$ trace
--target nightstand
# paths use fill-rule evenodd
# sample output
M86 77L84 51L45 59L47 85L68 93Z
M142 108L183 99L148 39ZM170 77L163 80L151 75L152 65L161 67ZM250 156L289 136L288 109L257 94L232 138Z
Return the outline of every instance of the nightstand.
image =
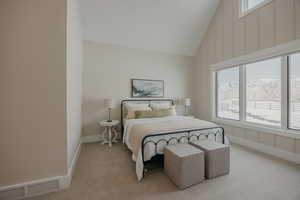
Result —
M100 126L104 127L104 131L102 132L102 136L103 140L102 144L109 144L110 148L112 145L112 143L116 143L117 141L118 134L115 128L119 123L119 121L117 120L113 120L110 122L106 121L100 121L99 124ZM112 138L112 134L114 134L114 135ZM107 136L107 137L104 136L108 135Z

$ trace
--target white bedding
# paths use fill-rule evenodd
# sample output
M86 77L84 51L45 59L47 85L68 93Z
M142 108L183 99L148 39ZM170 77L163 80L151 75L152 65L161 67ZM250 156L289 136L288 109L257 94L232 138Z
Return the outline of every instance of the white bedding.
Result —
M124 125L123 144L124 142L131 151L132 151L132 146L129 141L131 129L134 125L139 124L149 124L154 123L159 121L162 122L164 121L186 119L190 118L191 117L181 116L167 116L169 117L155 118L131 119L125 121ZM132 153L132 158L136 163L136 175L137 173L138 180L141 180L143 176L143 168L142 153L140 148L139 151L137 158ZM147 161L151 159L152 157L156 155L155 149L155 145L146 145L144 149L144 160ZM167 139L173 137L179 138L185 135L187 135L187 133L179 133L175 135L168 135L156 136L151 138L152 141L156 141L162 139L162 138ZM202 121L203 125L203 128L208 127L217 126L216 124L206 121ZM161 153L163 152L163 146L158 146L158 152Z

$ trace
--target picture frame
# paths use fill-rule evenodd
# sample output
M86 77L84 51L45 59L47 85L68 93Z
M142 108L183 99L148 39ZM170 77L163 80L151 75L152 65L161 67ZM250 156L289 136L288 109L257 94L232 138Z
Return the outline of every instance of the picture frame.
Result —
M136 98L159 98L164 97L164 82L163 80L159 80L141 79L131 79L131 97Z

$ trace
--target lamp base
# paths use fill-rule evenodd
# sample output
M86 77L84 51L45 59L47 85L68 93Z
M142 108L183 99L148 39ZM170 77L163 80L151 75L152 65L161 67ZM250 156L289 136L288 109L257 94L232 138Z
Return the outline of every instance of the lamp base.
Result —
M107 122L112 122L111 117L111 108L108 108L108 118Z

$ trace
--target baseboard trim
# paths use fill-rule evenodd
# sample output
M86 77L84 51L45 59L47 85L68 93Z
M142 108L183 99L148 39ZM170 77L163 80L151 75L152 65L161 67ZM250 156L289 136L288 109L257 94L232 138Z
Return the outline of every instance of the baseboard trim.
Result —
M238 137L232 136L228 136L230 141L230 142L244 146L254 150L268 154L285 160L299 164L300 164L300 154L293 153L281 150L280 149L269 146L263 144L257 143L247 140Z
M0 198L1 200L10 199L17 200L36 196L46 194L52 192L54 192L68 188L71 184L72 178L81 149L82 141L81 140L79 144L78 145L70 166L66 175L60 176L50 177L48 178L31 181L8 186L0 187ZM39 190L36 189L38 188Z
M97 134L93 135L83 136L81 139L82 143L91 143L98 142L102 141L102 140L99 134Z
M71 164L68 170L68 171L67 175L60 179L59 182L60 189L64 189L68 188L71 184L72 178L75 170L76 164L78 160L81 150L81 146L82 142L80 139L80 142L77 147L76 150L75 154L71 162Z

